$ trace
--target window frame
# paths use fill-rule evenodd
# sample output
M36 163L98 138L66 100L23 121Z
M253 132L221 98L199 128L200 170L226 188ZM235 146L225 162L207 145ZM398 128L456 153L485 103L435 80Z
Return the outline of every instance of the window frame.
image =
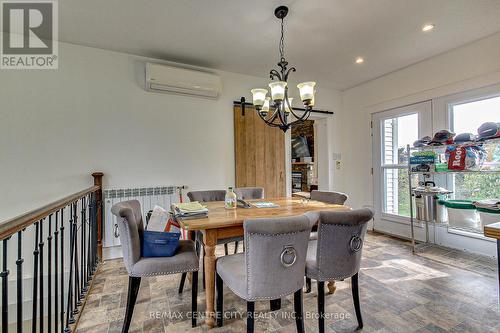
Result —
M428 100L411 104L375 113L372 114L372 134L373 138L372 142L373 156L372 160L373 176L374 205L378 218L398 223L409 224L411 218L404 216L385 212L386 203L385 170L390 169L400 170L409 168L407 164L384 164L384 154L383 149L385 141L382 123L386 120L418 113L418 138L432 134L432 101ZM376 225L377 216L375 222Z
M436 99L441 106L441 112L445 111L446 117L446 127L452 132L454 132L454 117L453 106L476 102L493 98L497 98L500 97L500 85L496 85L494 86L467 91ZM450 195L455 198L456 187L455 184L455 174L451 173L451 174L446 175L446 185L449 190L454 192Z

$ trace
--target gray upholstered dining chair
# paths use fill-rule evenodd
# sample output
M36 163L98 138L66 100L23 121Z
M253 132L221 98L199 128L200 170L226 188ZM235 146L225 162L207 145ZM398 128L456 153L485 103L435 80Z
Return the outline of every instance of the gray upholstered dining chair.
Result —
M310 199L313 200L320 201L325 203L342 205L348 200L348 195L341 192L331 191L322 191L314 190L311 192ZM310 239L313 240L317 239L317 223L315 223L313 227L311 232Z
M187 193L187 195L190 201L207 202L220 201L224 201L226 192L225 190L203 190L199 191L191 191ZM237 248L238 242L242 240L242 237L230 237L232 238L219 239L217 245L224 245L225 255L228 255L228 244L234 242L235 242L235 253L237 252ZM200 251L203 246L202 238L203 236L201 232L195 232L194 237L196 244L196 250L198 255L200 255ZM185 280L187 275L185 272L181 277L178 293L182 293ZM205 290L206 282L204 276L205 265L203 260L202 264L203 266L203 287Z
M207 202L220 201L224 201L226 192L225 190L205 190L201 191L191 191L187 193L188 198L192 201Z
M341 192L331 191L323 191L313 190L311 192L310 199L327 203L331 204L335 204L342 205L346 202L348 198L347 194ZM310 236L310 240L318 240L317 231L317 223L319 216L318 212L312 212L308 215L311 220L315 219ZM306 293L311 292L311 280L308 278L306 278ZM331 283L331 287L329 283L329 288L332 288L330 292L333 293L335 289L336 289L333 282Z
M248 200L249 199L263 199L264 197L264 188L260 187L240 187L234 189L235 195L236 193L238 199Z
M373 218L373 210L369 208L364 208L355 210L335 212L337 211L324 211L319 213L318 239L309 242L306 264L305 274L307 278L317 280L318 296L319 332L324 332L324 282L328 281L343 280L347 278L351 278L352 291L355 310L359 328L363 327L359 298L358 275L362 253L362 249L367 227L367 222Z
M264 199L264 188L260 187L239 187L234 189L235 194L236 194L238 199L248 200L255 199ZM234 253L238 253L238 249L239 241L235 241L235 248Z
M294 294L294 307L297 331L304 332L304 328L302 304L302 289L304 282L303 275L305 268L310 227L310 223L307 217L303 216L254 219L244 221L244 240L246 247L246 252L217 258L216 267L216 284L217 290L216 315L218 327L223 325L223 286L224 282L237 296L247 301L247 332L254 332L254 317L255 301L278 299L287 295Z
M189 272L193 273L192 284L192 327L196 327L197 309L197 293L199 262L195 249L195 245L193 241L187 240L180 240L178 248L175 255L171 257L142 257L141 252L141 239L144 229L141 208L139 201L135 200L118 202L111 208L111 212L118 218L118 226L124 261L129 277L128 293L127 298L126 312L122 329L122 332L128 332L142 277L166 275Z
M310 195L310 199L327 203L343 205L347 200L348 199L348 195L344 193L333 191L323 191L313 190Z

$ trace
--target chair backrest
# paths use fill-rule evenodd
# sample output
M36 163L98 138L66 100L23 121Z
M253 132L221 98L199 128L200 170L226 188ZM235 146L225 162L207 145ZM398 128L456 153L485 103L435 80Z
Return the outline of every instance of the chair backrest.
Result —
M327 203L343 205L348 198L348 195L345 194L340 192L330 191L321 191L313 190L310 195L310 199Z
M302 288L304 281L305 262L307 254L308 241L311 227L308 219L304 215L292 217L264 218L244 221L245 260L247 273L247 291L249 300L261 300L281 298Z
M117 218L119 234L123 255L124 262L127 270L130 273L134 264L141 258L141 244L140 238L144 230L141 207L139 201L135 200L130 201L122 201L112 206L111 211Z
M317 248L316 256L318 272L318 279L323 281L328 280L337 280L351 277L359 271L363 244L367 226L367 222L373 218L374 211L369 208L364 208L355 210L338 212L336 211L320 211L319 218Z
M235 188L234 191L237 196L238 199L244 199L242 200L251 199L263 199L264 197L264 188L260 187L242 187L238 188Z
M192 201L206 202L217 201L224 201L226 192L225 190L208 190L204 191L192 191L187 193L188 198Z

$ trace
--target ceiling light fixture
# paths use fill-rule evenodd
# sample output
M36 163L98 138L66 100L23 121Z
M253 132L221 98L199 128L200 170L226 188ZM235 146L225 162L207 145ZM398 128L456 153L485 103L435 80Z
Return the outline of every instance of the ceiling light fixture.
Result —
M362 57L357 57L355 60L356 64L360 64L364 63L364 58Z
M423 32L427 32L432 31L435 27L435 25L433 24L427 24L423 26L422 29Z
M278 64L279 70L273 69L270 72L270 77L273 82L269 83L271 97L267 97L268 89L252 89L253 99L253 103L261 119L268 125L272 127L278 127L285 132L292 125L304 121L308 119L314 105L315 90L316 82L303 82L298 84L299 94L304 106L304 112L300 115L296 113L292 107L292 98L288 96L288 89L287 82L289 74L297 70L293 67L288 68L288 63L285 58L284 53L284 19L287 15L289 10L287 6L280 6L276 8L274 13L277 18L281 20L281 37L279 43L279 60ZM294 116L295 120L290 121Z

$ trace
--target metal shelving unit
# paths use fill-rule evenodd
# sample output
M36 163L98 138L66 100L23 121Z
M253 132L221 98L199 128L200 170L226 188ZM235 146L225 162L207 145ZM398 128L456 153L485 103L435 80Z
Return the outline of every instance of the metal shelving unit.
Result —
M410 220L411 232L412 250L414 254L417 250L417 246L420 249L434 245L436 225L443 225L440 223L436 223L435 218L432 222L417 220L414 216L413 210L414 204L414 190L412 187L411 179L412 175L419 175L424 177L429 177L433 175L458 174L458 173L473 174L500 174L500 162L491 162L482 166L480 170L469 171L467 170L460 171L456 170L442 171L412 171L410 161L411 153L415 151L439 151L444 152L449 146L461 146L471 144L482 146L492 145L495 146L500 146L500 138L493 139L479 142L473 142L461 144L457 144L437 146L413 147L413 148L408 145L406 151L408 159L408 183L410 198ZM426 242L420 244L416 244L415 235L415 222L421 222L426 224ZM429 242L429 224L434 224L434 242ZM456 228L457 230L472 231L461 228Z

